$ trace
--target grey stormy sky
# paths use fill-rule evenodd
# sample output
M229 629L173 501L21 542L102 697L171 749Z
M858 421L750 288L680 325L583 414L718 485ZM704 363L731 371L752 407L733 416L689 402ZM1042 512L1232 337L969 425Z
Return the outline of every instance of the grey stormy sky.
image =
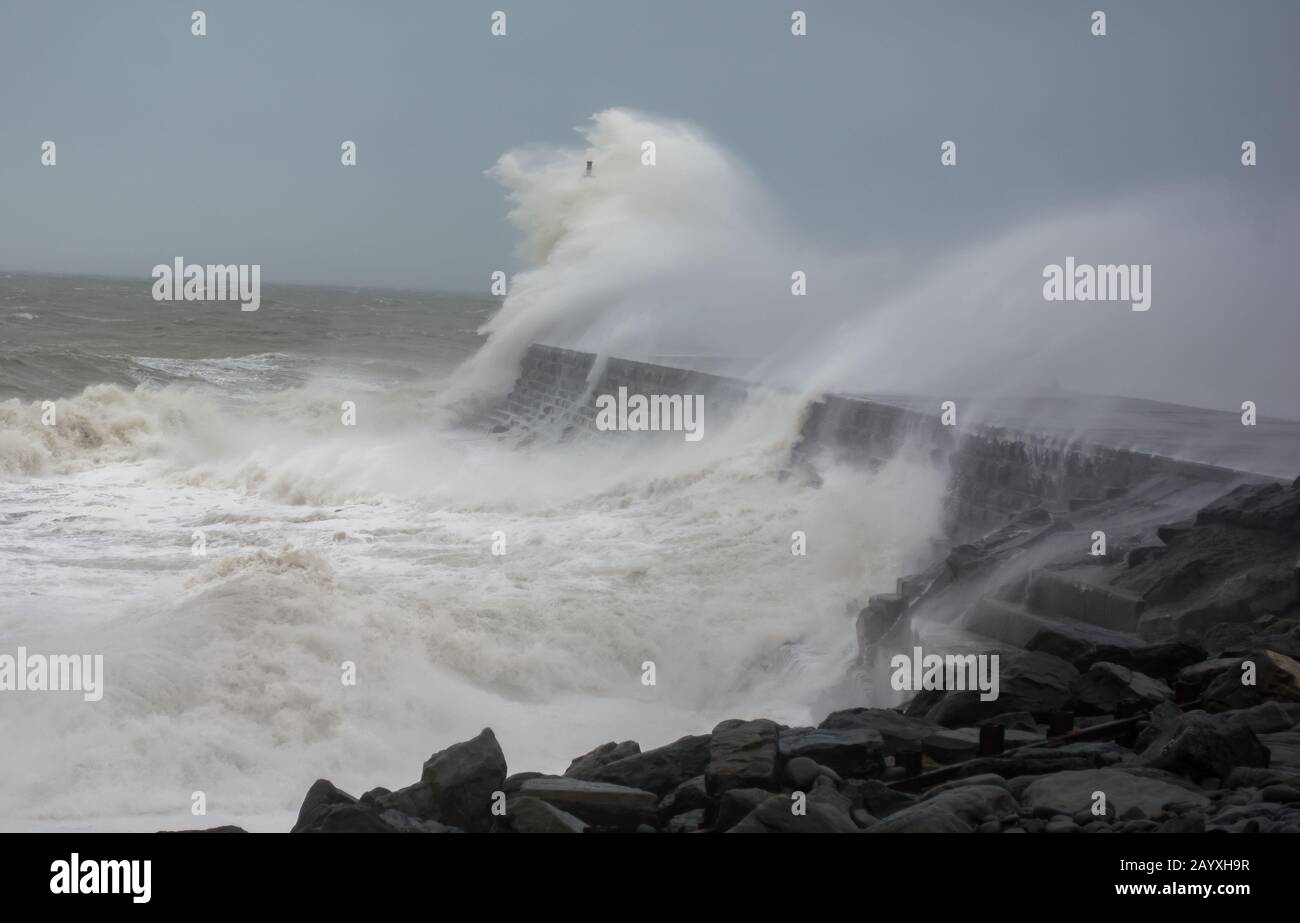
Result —
M579 144L573 129L597 110L622 105L699 124L752 167L794 226L810 237L932 251L1080 204L1187 181L1238 184L1244 202L1295 197L1300 4L1289 2L1070 2L675 0L494 0L490 2L243 0L2 1L0 9L0 268L140 276L177 253L198 261L262 263L266 280L483 291L492 269L516 267L502 190L482 172L509 148L531 143ZM934 166L941 139L959 140L962 169L941 174ZM1260 144L1260 168L1242 171L1236 157L1245 137ZM347 138L359 143L359 167L341 169L338 145ZM1106 9L1110 34L1099 41L1088 33L1089 12ZM788 19L795 8L808 12L808 36L793 40ZM208 36L190 36L190 12L197 7L208 13ZM508 36L488 34L494 9L508 12ZM58 143L58 167L40 166L40 143Z

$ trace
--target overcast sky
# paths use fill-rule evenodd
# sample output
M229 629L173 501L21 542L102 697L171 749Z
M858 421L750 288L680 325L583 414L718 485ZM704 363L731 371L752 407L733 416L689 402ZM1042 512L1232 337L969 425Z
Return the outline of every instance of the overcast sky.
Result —
M483 290L492 269L517 266L502 191L483 171L511 147L531 143L580 144L572 129L598 110L620 105L697 123L750 165L797 229L811 237L934 250L1078 204L1189 181L1239 184L1243 197L1295 197L1300 4L1292 2L1003 2L676 0L504 0L451 2L234 0L0 1L0 268L147 276L152 266L178 255L200 262L260 262L265 280ZM961 170L942 172L934 167L944 138L959 142ZM1243 171L1237 159L1244 138L1259 143L1260 168ZM1108 11L1108 36L1091 37L1088 14L1097 7ZM190 12L196 5L208 14L207 37L190 35ZM790 10L807 10L808 36L790 36ZM341 167L339 144L357 141L359 166ZM491 12L508 13L506 37L489 35ZM40 145L57 142L57 167L40 166Z

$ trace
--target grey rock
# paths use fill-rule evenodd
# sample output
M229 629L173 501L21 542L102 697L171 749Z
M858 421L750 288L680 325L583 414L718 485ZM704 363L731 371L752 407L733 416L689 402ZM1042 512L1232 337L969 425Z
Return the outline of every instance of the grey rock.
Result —
M1113 663L1100 662L1094 664L1074 683L1073 694L1078 709L1101 714L1115 714L1124 709L1148 709L1164 701L1171 701L1174 696L1173 691L1164 683L1146 675Z
M507 799L507 815L501 819L503 828L518 833L584 833L589 825L581 819L546 802L536 798L527 796L517 796Z
M1220 674L1203 693L1202 701L1208 711L1218 711L1248 708L1268 701L1293 703L1300 702L1300 662L1284 654L1269 650L1257 650L1242 659L1255 663L1254 685L1242 683L1247 673L1240 667Z
M292 832L302 832L313 824L317 816L322 814L326 808L337 805L353 805L358 803L357 799L339 789L327 780L318 779L309 789L305 796Z
M1202 691L1221 675L1230 671L1240 671L1241 657L1218 657L1188 666L1179 671L1177 675L1177 683L1191 690Z
M1141 764L1172 772L1195 781L1209 776L1226 778L1235 766L1267 767L1269 763L1269 751L1249 728L1239 723L1202 712L1190 712L1183 715L1180 721L1164 729L1140 754Z
M639 744L633 740L622 742L610 742L601 745L584 755L573 760L564 775L576 778L589 778L591 774L605 765L641 752Z
M796 815L793 810L794 801L786 795L771 795L741 821L726 832L731 833L858 833L859 829L849 816L827 805L808 800L805 805L806 814Z
M1273 733L1287 730L1293 727L1295 723L1285 709L1277 702L1269 701L1250 708L1219 713L1223 717L1244 725L1257 734Z
M710 759L704 774L707 788L710 794L719 795L730 789L754 787L772 790L776 786L778 755L778 725L767 719L744 721L734 719L722 722L714 729L709 749Z
M684 782L659 802L659 814L661 821L666 821L676 815L699 809L710 809L714 802L705 789L704 778L700 775Z
M868 728L793 728L780 731L778 751L783 760L807 758L831 769L844 778L871 778L881 776L885 766L883 737L878 731Z
M404 814L398 811L389 809L380 813L379 817L393 832L402 833L458 833L463 832L458 828L440 823L436 821L423 819Z
M898 811L870 829L870 833L911 832L971 832L990 815L997 816L1016 810L1016 801L1005 788L994 785L982 786L968 786L950 790Z
M1044 776L1031 782L1025 789L1021 804L1032 808L1049 807L1067 815L1090 809L1096 801L1094 793L1099 791L1105 793L1108 810L1114 810L1118 816L1133 808L1138 808L1147 816L1159 815L1166 805L1175 802L1194 802L1200 805L1209 804L1208 798L1165 780L1146 777L1116 769L1091 770L1063 772Z
M719 801L717 824L718 829L724 831L728 830L750 814L772 795L762 788L729 789L721 797Z
M879 733L886 754L919 750L924 739L939 728L935 723L904 715L891 709L875 708L853 708L832 713L818 725L820 729L834 730L867 729Z
M597 768L572 777L650 791L662 798L687 780L704 774L709 761L709 748L711 739L709 735L685 736L667 745L615 760Z
M785 767L785 779L794 789L805 790L811 788L815 780L824 775L836 783L843 780L831 769L816 762L810 758L801 756L790 760Z
M1038 716L1064 709L1069 700L1072 686L1079 676L1078 671L1068 662L1052 655L1036 652L1023 652L999 658L1000 681L998 698L984 702L976 690L949 692L926 715L928 720L950 727L976 724L981 720L1008 712L1026 711Z
M491 729L486 727L478 736L469 741L456 744L431 756L424 765L421 782L429 788L429 796L433 805L433 817L420 816L464 829L468 832L487 832L494 824L491 810L493 793L502 789L507 773L506 760Z
M1190 811L1170 818L1159 825L1155 832L1160 833L1204 833L1206 829L1206 816L1199 811Z
M654 825L657 821L656 800L654 793L611 784L566 778L556 779L538 779L525 782L520 791L522 796L535 798L572 815L593 826L619 830L634 830L642 824Z
M878 818L884 818L919 801L916 796L896 790L877 780L848 780L843 787L843 791L851 800L855 808L861 808Z

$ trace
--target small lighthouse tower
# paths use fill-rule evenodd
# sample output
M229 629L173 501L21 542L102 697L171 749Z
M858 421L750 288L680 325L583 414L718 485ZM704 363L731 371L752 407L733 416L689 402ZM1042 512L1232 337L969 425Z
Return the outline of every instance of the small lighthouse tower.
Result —
M587 159L585 166L585 171L584 178L591 178L593 174L593 161Z

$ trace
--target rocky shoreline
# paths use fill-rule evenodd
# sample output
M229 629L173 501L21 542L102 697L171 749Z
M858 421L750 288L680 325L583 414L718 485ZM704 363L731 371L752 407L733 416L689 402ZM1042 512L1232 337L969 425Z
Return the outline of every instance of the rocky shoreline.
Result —
M1300 833L1300 479L1294 484L1245 484L1206 504L1188 521L1118 531L1109 551L1075 562L1059 552L1082 523L1034 510L975 544L959 546L929 572L899 580L899 593L873 598L858 619L865 659L916 642L915 617L965 599L960 625L1001 653L1000 695L987 702L973 691L925 690L899 708L851 708L830 713L817 727L787 727L765 719L724 721L710 731L643 752L635 741L609 742L575 759L562 776L508 771L506 758L491 729L430 756L417 782L394 792L379 787L356 798L321 779L307 791L293 832L668 832L937 832L960 833L1189 832ZM1106 522L1105 505L1089 513L1089 520Z

